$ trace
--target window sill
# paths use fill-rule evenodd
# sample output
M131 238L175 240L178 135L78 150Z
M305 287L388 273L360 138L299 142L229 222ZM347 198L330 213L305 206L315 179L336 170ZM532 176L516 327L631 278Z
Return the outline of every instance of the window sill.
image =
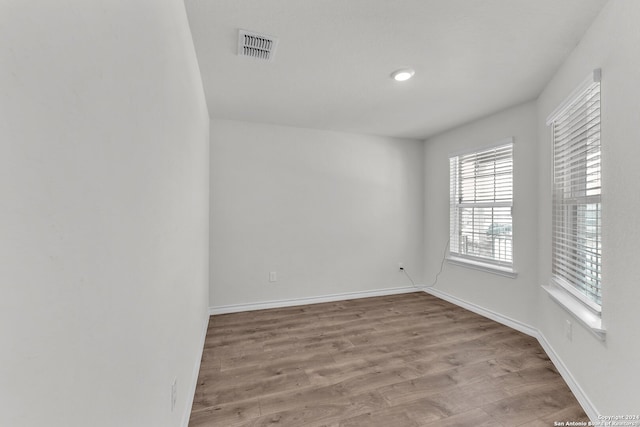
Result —
M586 307L567 292L555 285L550 284L541 286L549 295L556 302L563 308L571 314L586 327L593 334L599 339L604 341L606 337L606 331L602 326L602 317Z
M503 276L511 278L517 278L517 272L510 268L474 260L452 256L449 256L446 258L448 263L485 272Z

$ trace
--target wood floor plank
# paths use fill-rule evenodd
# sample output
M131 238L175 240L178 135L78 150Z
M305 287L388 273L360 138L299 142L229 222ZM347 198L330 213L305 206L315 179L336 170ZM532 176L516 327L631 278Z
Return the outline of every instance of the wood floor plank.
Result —
M250 421L245 424L246 426L257 427L277 425L295 426L314 427L318 427L329 424L335 424L340 422L340 420L349 419L365 414L365 415L381 409L384 405L383 399L375 392L370 392L345 398L326 400L310 405L307 403L288 410L278 412L262 416Z
M393 426L414 427L418 427L419 425L416 421L412 419L404 412L388 412L376 411L378 412L364 414L343 420L339 424L340 427L362 427L366 426L371 427L386 427Z
M301 388L309 384L308 378L303 374L294 374L292 375L285 375L268 377L252 383L247 383L226 388L219 387L214 383L212 386L203 388L204 399L200 396L199 404L208 406L241 401L252 398L293 389Z
M517 426L554 413L574 404L576 401L574 397L570 392L568 388L562 387L556 380L555 384L544 384L532 390L525 391L500 401L483 406L482 409L490 415L505 424Z
M436 422L426 424L427 427L467 427L471 426L476 427L508 427L496 420L480 409L477 408L463 413L457 414L447 418L441 419Z
M311 401L315 405L319 404L330 403L336 401L347 401L349 398L349 392L341 384L331 384L331 385L319 387L315 386L306 387L299 390L265 396L260 399L260 406L262 415L270 414L298 409L307 406Z
M548 426L553 426L555 422L565 422L565 426L567 421L582 422L588 423L589 419L584 412L577 402L575 402L558 411L540 418L542 419L540 420Z
M241 425L253 419L259 418L261 414L259 404L257 400L252 401L236 402L230 404L216 405L203 408L199 410L192 410L189 426L196 427L201 427L215 425L230 427ZM213 419L215 419L215 424L211 424Z
M412 293L214 316L210 318L190 422L191 427L240 427L257 426L330 427L494 426L552 425L554 421L589 420L537 341L514 330L427 294Z

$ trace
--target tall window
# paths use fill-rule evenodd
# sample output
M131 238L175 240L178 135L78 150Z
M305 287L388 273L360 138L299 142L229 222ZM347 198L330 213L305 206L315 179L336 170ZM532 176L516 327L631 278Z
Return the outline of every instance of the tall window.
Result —
M600 77L599 70L595 70L594 77L580 87L551 117L547 123L552 126L553 150L552 257L552 281L564 288L588 306L599 312L602 303L601 284L601 156L600 129Z
M450 256L455 260L472 264L499 267L508 271L512 269L513 259L512 209L513 199L513 141L509 140L491 148L450 157Z

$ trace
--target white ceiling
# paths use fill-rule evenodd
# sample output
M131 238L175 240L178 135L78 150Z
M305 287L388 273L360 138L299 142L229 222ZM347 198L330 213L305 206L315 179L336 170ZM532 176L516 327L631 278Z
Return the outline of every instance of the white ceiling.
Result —
M370 134L417 138L422 139L447 129L537 97L546 83L573 48L607 0L185 0L211 117ZM277 37L279 42L274 62L267 62L237 56L237 29L244 29ZM414 78L404 83L395 82L389 76L392 71L407 65L417 70Z

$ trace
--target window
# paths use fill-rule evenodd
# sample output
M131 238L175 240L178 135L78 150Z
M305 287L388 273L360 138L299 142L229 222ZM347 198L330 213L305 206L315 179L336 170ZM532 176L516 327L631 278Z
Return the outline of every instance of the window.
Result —
M546 123L551 126L553 145L553 191L552 214L552 284L559 286L594 312L600 313L602 301L601 282L601 153L600 130L600 73L598 69L584 84L580 86L568 100L560 106Z
M511 138L491 148L450 157L450 241L449 258L454 262L473 267L477 267L502 274L513 275L513 257L512 209L513 201L513 142Z

